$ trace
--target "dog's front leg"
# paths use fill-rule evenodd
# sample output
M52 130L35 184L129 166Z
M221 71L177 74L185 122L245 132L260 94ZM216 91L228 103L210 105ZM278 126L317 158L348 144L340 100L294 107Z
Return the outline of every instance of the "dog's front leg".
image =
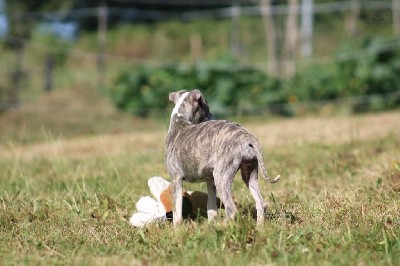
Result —
M208 196L207 201L207 213L208 221L210 222L214 220L217 215L217 210L216 191L216 187L214 181L214 179L210 179L206 181L207 187Z
M178 225L182 220L182 212L183 192L182 184L183 180L183 177L177 176L173 178L173 195L174 199L173 218L173 222L174 226Z

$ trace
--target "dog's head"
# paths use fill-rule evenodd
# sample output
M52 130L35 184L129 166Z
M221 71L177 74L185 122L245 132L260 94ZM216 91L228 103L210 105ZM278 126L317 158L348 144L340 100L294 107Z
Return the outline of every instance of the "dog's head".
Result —
M171 119L175 114L179 117L183 117L193 124L195 124L210 120L212 119L212 115L209 110L208 104L201 92L197 89L190 91L182 90L175 92L171 92L169 95L169 100L176 103L171 115Z

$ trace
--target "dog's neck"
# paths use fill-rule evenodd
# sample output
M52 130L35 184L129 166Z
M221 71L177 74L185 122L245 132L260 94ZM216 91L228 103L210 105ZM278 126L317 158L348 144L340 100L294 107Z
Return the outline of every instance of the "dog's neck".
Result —
M171 117L170 124L169 126L168 135L172 134L174 132L181 131L180 129L187 126L192 124L187 117L183 116L179 116L176 114L172 116Z
M171 114L171 121L174 115L178 115L176 116L180 117L184 115L181 113L179 113L179 109L180 109L182 104L189 94L189 92L186 92L182 94L176 103Z
M186 92L182 94L176 103L171 114L169 130L168 129L168 133L178 124L183 124L181 125L187 124L191 124L187 116L186 117L184 113L181 113L179 112L182 104L187 97L190 93L188 92Z

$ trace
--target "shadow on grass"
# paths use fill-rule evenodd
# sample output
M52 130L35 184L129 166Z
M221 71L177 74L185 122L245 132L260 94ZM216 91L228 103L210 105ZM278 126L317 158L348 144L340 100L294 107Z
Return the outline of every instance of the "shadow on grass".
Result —
M303 221L301 218L292 212L286 210L278 209L271 210L265 209L265 220L271 221L280 220L285 220L291 224L302 223ZM243 218L248 217L256 222L257 216L257 212L255 207L251 204L244 207L239 207L239 210L237 216L241 215L235 219L240 220ZM197 213L193 213L184 215L184 220L196 222L201 223L207 222L207 216L206 212L202 211L198 211ZM173 218L172 211L167 214L167 221L172 222ZM225 217L223 206L219 209L219 214L223 213L223 217Z
M271 221L283 219L288 221L290 224L301 223L303 222L303 220L292 212L285 210L280 209L270 210L266 209L265 215L265 219ZM257 216L257 212L255 207L251 205L249 205L243 208L242 209L241 214L250 216L252 219L256 220Z

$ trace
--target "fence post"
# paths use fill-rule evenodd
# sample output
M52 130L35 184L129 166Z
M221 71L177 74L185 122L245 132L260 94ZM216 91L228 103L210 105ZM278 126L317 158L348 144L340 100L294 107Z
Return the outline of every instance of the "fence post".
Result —
M267 46L268 66L268 72L274 76L278 76L279 71L278 66L277 58L276 41L276 34L275 27L272 15L272 11L271 0L261 0L261 5L262 17L264 26L266 42Z
M98 81L97 85L98 89L103 91L105 87L105 76L106 72L105 65L105 50L106 42L107 20L107 8L105 0L101 0L101 5L98 9L98 52L97 59L98 77Z
M393 28L394 34L396 37L400 37L400 0L392 0L392 8L393 24Z
M44 81L44 91L46 92L50 92L53 88L53 74L54 60L52 56L53 55L48 54L46 57L45 62Z
M21 89L21 84L23 76L22 63L23 58L24 42L23 40L19 40L17 41L18 43L15 51L16 53L16 57L15 68L12 74L11 78L12 82L11 89L9 92L9 98L10 106L13 107L18 107L19 105L19 93Z
M235 1L233 5L231 7L231 12L232 18L231 23L230 44L230 48L231 52L235 57L239 57L240 53L240 6L238 2L239 1Z
M296 49L298 41L298 0L289 0L289 10L287 18L286 27L286 33L284 47L284 60L285 58L284 71L286 76L291 77L295 74L296 70L295 61L296 53Z
M195 62L201 59L202 51L202 39L200 34L192 34L190 37L190 48L192 61Z
M361 9L361 5L359 0L352 0L351 3L351 10L349 14L345 17L345 20L346 30L349 36L352 37L356 36L358 32L359 20Z
M313 32L313 0L302 0L302 5L301 10L302 8L301 25L301 56L307 58L312 56L312 52L313 48L312 44Z

